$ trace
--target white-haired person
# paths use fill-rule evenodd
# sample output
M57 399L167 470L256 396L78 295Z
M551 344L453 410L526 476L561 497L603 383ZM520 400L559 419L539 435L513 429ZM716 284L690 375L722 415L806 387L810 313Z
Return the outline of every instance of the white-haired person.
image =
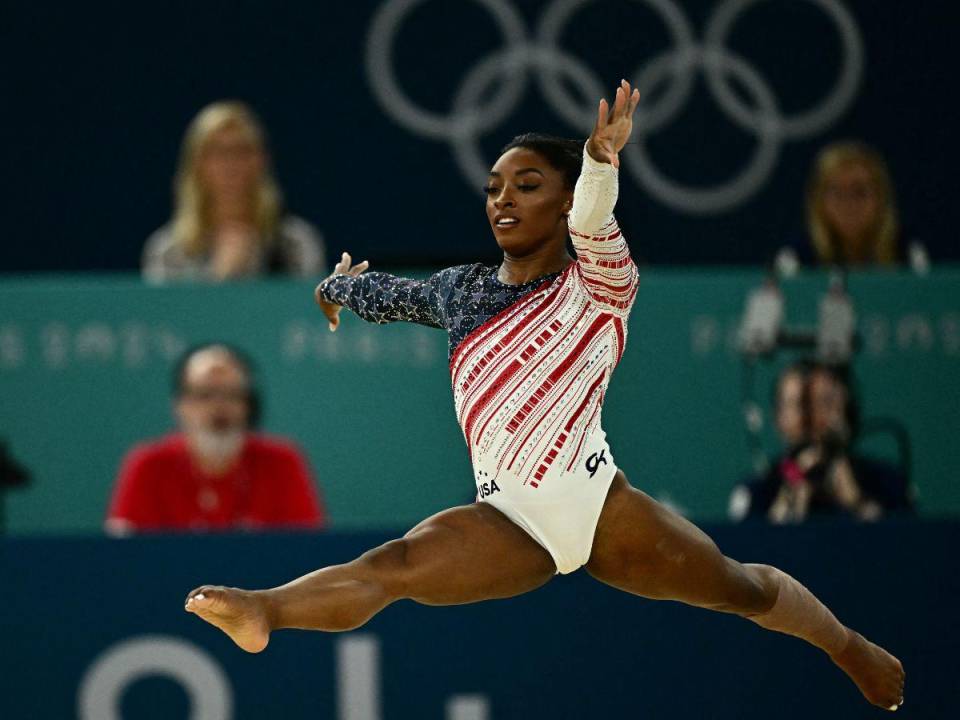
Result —
M175 206L172 219L149 237L144 248L142 262L143 275L146 280L159 283L174 281L222 281L270 275L313 276L323 273L325 268L324 244L317 230L303 219L284 212L281 192L272 172L265 131L260 121L246 104L235 101L220 101L204 107L191 122L183 139L174 185Z

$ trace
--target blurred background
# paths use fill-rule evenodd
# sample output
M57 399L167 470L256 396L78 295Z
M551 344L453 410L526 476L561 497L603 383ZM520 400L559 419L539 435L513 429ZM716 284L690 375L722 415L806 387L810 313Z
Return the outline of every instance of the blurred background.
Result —
M485 172L511 137L529 129L586 139L597 100L626 76L642 93L633 141L623 153L617 215L642 274L628 344L605 404L604 425L619 465L637 486L703 526L737 559L777 563L815 589L841 618L901 656L908 670L906 713L917 718L947 718L947 669L960 645L954 612L960 532L960 251L950 84L957 11L941 3L888 4L859 0L358 0L352 3L178 2L159 4L13 2L0 12L6 229L0 257L0 626L0 716L15 718L414 718L805 717L873 717L873 709L814 651L735 620L619 595L579 574L507 603L436 610L398 604L356 634L279 634L264 656L248 657L179 610L185 592L203 582L262 587L353 556L444 508L473 501L475 487L450 396L445 334L415 325L369 326L348 313L334 335L313 303L313 289L344 250L379 269L420 278L451 264L499 261L482 209Z

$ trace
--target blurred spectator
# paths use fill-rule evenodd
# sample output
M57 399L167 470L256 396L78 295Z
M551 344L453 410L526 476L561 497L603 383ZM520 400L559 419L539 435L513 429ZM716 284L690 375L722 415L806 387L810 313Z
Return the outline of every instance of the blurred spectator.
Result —
M218 102L205 107L192 121L183 140L175 184L175 207L173 219L148 239L143 254L143 273L146 280L157 282L184 280L224 280L274 274L309 276L323 274L325 263L323 243L315 229L303 219L282 213L281 193L271 173L264 130L251 110L240 102Z
M921 273L929 268L929 259L923 246L915 241L905 242L898 217L894 188L888 168L880 153L863 143L848 141L828 145L817 155L807 188L807 233L804 242L782 249L777 257L777 267L788 273L799 264L810 265L836 265L848 267L885 266L909 266Z
M836 368L805 361L788 367L779 377L775 392L776 425L786 451L774 460L765 474L735 489L731 497L730 514L737 521L746 517L764 518L775 524L795 523L817 515L847 516L866 521L875 520L888 513L913 510L907 480L903 472L886 463L858 455L852 446L859 426L859 408L845 374Z
M30 474L21 464L17 462L9 451L6 442L0 439L0 493L6 488L21 487L27 485L30 479Z
M0 438L0 536L4 533L6 525L5 498L6 489L25 487L30 482L30 474L21 464L16 461L8 451L6 443Z
M174 381L175 409L181 432L136 447L125 456L106 519L106 532L119 535L137 531L258 529L292 527L317 528L324 526L324 515L305 459L292 444L253 432L260 408L250 363L237 350L215 343L187 351L175 369Z

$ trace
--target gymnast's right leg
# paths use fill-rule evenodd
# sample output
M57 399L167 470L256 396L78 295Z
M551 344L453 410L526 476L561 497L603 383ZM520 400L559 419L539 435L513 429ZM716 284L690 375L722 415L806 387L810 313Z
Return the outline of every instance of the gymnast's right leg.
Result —
M609 490L595 534L591 557L586 567L589 573L601 582L642 597L678 601L695 606L739 615L767 629L798 637L824 651L854 682L869 702L895 711L903 698L904 670L897 658L843 625L808 589L784 572L765 564L742 564L722 554L712 540L697 527L631 486L619 470Z
M265 648L272 630L287 628L344 631L360 627L386 606L400 599L411 599L426 605L451 605L515 596L544 585L557 571L551 556L525 532L497 510L484 502L443 511L420 523L401 539L391 541L346 564L323 568L277 588L255 591L204 585L190 591L184 608L226 632L242 650L258 652Z

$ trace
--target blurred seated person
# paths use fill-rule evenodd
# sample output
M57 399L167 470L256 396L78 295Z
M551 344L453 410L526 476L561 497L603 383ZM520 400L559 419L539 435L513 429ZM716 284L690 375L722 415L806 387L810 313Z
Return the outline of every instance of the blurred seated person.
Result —
M325 517L306 460L293 444L252 431L257 422L258 402L251 365L238 350L219 344L207 344L188 351L176 365L174 377L174 405L180 431L133 448L122 463L106 520L108 534L122 535L143 531L206 531L283 529L288 528L313 529L324 527Z
M3 509L3 494L6 489L21 488L29 484L30 480L30 474L10 453L4 440L0 437L0 532L2 532L4 524Z
M781 249L776 258L777 268L784 274L792 274L798 266L839 266L851 268L884 267L909 267L919 274L929 269L929 260L925 248L915 240L907 242L899 222L893 183L886 163L878 151L860 142L846 141L828 145L817 155L808 183L806 204L807 228L806 237L792 246Z
M218 281L279 274L304 277L323 274L325 266L324 247L318 232L303 219L282 212L281 192L272 175L263 127L251 110L240 102L218 102L205 107L192 121L183 140L175 183L175 208L172 220L149 237L143 252L143 275L146 280L156 282L187 280Z
M864 521L872 521L890 513L913 511L906 477L900 470L886 463L858 455L851 446L857 431L859 410L846 375L836 368L803 360L788 367L779 377L775 393L776 426L787 450L774 460L766 474L734 489L730 503L730 514L733 519L764 518L774 524L799 523L812 516L844 516Z

